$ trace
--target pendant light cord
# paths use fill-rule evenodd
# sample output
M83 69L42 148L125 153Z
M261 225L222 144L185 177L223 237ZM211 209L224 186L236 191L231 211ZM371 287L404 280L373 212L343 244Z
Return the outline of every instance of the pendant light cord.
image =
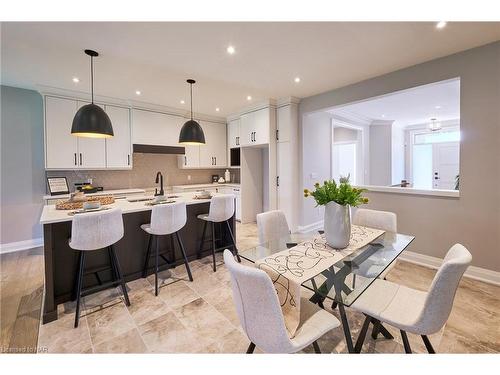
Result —
M190 99L191 105L191 120L193 120L193 102L192 89L192 85L194 84L190 83L190 97L191 101Z
M93 56L91 56L91 100L93 105L94 103L94 86L93 88L94 83L93 74Z

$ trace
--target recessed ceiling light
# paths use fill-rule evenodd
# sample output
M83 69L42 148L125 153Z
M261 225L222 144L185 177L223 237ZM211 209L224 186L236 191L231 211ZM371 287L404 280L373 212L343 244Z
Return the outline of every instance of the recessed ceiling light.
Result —
M74 83L79 83L80 81L78 77L73 77L72 80Z
M295 77L294 80L295 83L299 83L301 81L300 77Z
M447 23L446 21L441 21L436 24L436 28L441 29L445 27Z
M215 108L215 111L218 112L220 111L220 108L216 107L218 108Z
M180 100L180 104L185 104L185 101L184 100Z
M137 90L135 92L136 95L140 96L141 95L141 91Z
M435 108L436 109L441 109L442 107L440 105L436 105Z
M252 96L248 95L247 98L248 101L252 100Z
M235 49L234 46L230 46L232 45L228 46L226 50L228 54L233 55L235 53Z
M384 118L387 116L384 114L382 114L381 117Z

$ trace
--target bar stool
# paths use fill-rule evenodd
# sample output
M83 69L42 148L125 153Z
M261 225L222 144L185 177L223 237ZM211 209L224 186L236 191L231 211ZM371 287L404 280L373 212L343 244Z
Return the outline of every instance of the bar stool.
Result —
M109 209L111 210L91 213L79 214L75 215L72 222L71 237L69 241L69 246L73 249L78 251L79 258L78 265L79 263L76 279L76 307L74 328L78 327L80 312L80 301L81 297L112 286L120 285L122 290L126 305L130 307L130 303L118 260L113 245L123 237L124 231L122 213L121 209ZM94 251L103 249L107 249L110 264L110 268L102 268L84 273L86 254L89 251ZM83 284L83 277L88 274L95 274L99 284L100 285L82 290ZM112 271L112 281L104 284L101 281L98 272L109 269Z
M175 202L177 203L159 205L152 207L151 223L141 225L141 229L150 234L146 256L143 269L142 278L146 277L151 255L152 241L155 238L155 295L158 296L158 281L159 259L160 255L166 263L175 265L175 251L173 237L174 234L180 247L190 282L194 280L193 279L183 244L178 231L184 227L187 221L186 202ZM167 252L159 253L159 237L169 235L171 240L171 249L174 254L172 262L163 255Z
M198 257L200 257L203 250L203 246L206 241L205 237L207 225L210 221L211 225L211 231L212 235L211 237L212 247L211 247L213 259L213 269L216 273L216 265L215 254L216 250L226 249L228 247L226 246L216 249L215 227L215 223L225 223L228 229L232 242L233 254L236 255L238 262L241 262L236 245L234 236L229 223L229 219L234 215L235 208L234 199L235 201L235 196L231 194L220 194L212 197L208 214L203 214L196 216L200 219L205 221L203 229L202 239L200 245L198 253Z

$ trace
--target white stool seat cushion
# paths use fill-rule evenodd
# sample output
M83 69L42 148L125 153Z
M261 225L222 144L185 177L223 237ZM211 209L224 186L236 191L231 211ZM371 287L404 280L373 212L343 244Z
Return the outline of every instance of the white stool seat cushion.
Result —
M373 283L351 306L353 308L379 320L386 322L399 329L413 333L413 328L417 322L419 317L423 310L427 293L413 289L384 280L376 279Z
M122 213L121 209L116 208L108 210L80 214L76 214L72 219L71 238L68 245L73 249L85 251L88 250L97 250L105 248L112 245L118 241L123 237L124 233Z
M200 218L200 219L213 222L221 222L229 220L234 214L235 208L235 196L231 194L218 194L211 198L209 213L207 217Z
M335 316L312 303L306 298L301 297L300 318L300 323L295 335L291 340L297 352L298 351L309 345L325 334L329 331L340 326L340 321Z
M177 202L175 203L170 203L153 206L151 216L151 223L141 225L141 228L148 233L152 235L166 235L174 233L178 231L184 227L187 221L186 202Z

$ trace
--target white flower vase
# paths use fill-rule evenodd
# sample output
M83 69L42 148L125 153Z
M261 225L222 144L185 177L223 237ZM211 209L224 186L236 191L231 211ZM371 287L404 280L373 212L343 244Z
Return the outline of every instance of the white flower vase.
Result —
M351 218L349 205L344 206L332 201L326 204L324 218L324 232L326 241L328 245L336 249L341 249L346 248L349 244L351 232Z

